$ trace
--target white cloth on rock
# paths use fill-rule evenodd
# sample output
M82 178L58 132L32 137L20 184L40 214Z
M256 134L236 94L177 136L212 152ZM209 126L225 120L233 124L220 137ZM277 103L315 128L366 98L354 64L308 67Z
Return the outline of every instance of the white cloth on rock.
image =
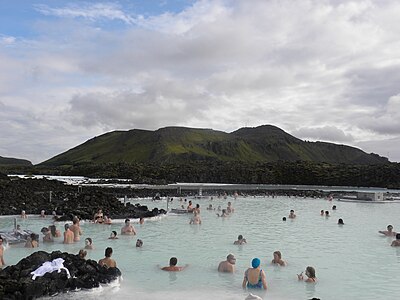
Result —
M32 279L35 280L37 276L38 277L45 275L46 273L50 273L54 271L58 271L60 274L61 270L65 270L67 273L68 278L70 278L70 274L68 269L63 266L64 259L60 258L57 258L52 261L48 261L43 263L41 266L34 271L29 274L33 275Z

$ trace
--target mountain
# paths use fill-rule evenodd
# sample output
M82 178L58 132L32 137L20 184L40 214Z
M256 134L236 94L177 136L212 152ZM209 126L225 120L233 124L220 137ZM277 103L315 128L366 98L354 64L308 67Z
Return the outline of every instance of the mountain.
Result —
M384 164L389 163L388 159L374 154L368 154L357 148L348 146L322 142L306 142L291 135L279 128L271 125L265 125L253 128L242 128L231 133L227 133L210 129L200 129L180 127L166 127L154 131L134 129L127 131L113 131L94 138L78 146L41 163L42 166L51 166L112 163L124 162L133 163L186 163L192 161L227 162L231 161L252 163L253 162L302 161L353 164Z
M25 166L32 166L32 164L29 160L13 158L5 157L1 157L0 155L0 165Z

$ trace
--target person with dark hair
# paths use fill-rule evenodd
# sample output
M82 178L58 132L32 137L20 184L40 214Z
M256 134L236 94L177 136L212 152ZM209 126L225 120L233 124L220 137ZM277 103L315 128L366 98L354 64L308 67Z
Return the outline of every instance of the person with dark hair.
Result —
M287 219L288 218L284 217L283 216L282 221L286 221Z
M262 270L260 266L261 262L259 258L254 258L252 261L252 268L248 268L245 272L244 277L242 284L243 289L247 288L256 289L267 289L267 285L265 272Z
M315 283L317 280L315 273L315 269L313 267L309 266L308 266L305 271L305 275L309 278L305 279L304 280L303 273L304 272L302 272L296 276L298 276L298 280L303 281L303 280L308 283Z
M400 245L400 233L397 233L396 236L396 240L394 240L391 244L391 246L395 247L399 247Z
M387 228L387 230L385 231L377 231L380 233L385 235L386 236L396 236L396 232L393 231L393 227L392 225L388 225Z
M325 217L330 217L329 212L330 211L325 211Z
M44 227L41 229L41 233L45 236L43 236L43 242L54 242L53 237L52 237L50 229L46 227Z
M39 245L38 239L38 235L34 233L31 233L30 237L27 240L25 244L25 248L37 248Z
M69 244L73 243L74 239L74 233L68 228L70 227L69 224L65 224L64 226L65 230L64 235L64 239L63 243L65 244Z
M93 240L89 237L85 239L85 248L83 249L92 250L94 249L93 243Z
M137 239L136 243L136 247L139 248L141 248L143 245L143 241L141 239Z
M81 259L85 259L87 254L87 251L83 249L81 249L78 254L78 255Z
M324 210L321 210L320 213L321 216L324 216Z
M218 272L233 273L235 272L235 267L236 259L234 255L232 254L228 254L226 260L219 263L218 270Z
M74 236L74 242L76 242L80 240L80 236L82 235L82 231L80 227L80 222L79 218L75 216L74 218L73 216L73 224L68 228L73 232Z
M61 237L61 233L59 229L58 231L55 225L50 225L49 227L51 234L53 238L56 237Z
M238 236L238 240L234 241L234 243L232 244L237 245L242 245L247 243L246 239L242 237L244 236L240 235Z
M181 266L176 266L178 261L176 257L171 257L169 262L169 266L168 266L161 268L161 270L166 271L176 272L181 271L189 265Z
M332 210L336 210L337 209L336 205L333 205L332 208Z
M338 225L344 225L344 223L343 219L339 218L341 219L338 219Z
M292 219L296 218L296 214L295 214L294 210L290 210L290 214L289 214L288 218Z
M117 265L114 259L111 258L113 251L111 247L109 247L105 249L105 258L99 260L99 262L100 266L104 266L108 268L113 268L117 267Z
M130 220L131 219L125 219L125 226L122 227L121 232L122 235L136 235L136 231L134 227L131 225Z
M118 239L117 234L117 232L116 231L112 231L109 238L107 239Z
M282 259L282 255L280 251L275 251L273 254L274 259L270 262L273 264L282 266L286 266L288 264L283 260Z

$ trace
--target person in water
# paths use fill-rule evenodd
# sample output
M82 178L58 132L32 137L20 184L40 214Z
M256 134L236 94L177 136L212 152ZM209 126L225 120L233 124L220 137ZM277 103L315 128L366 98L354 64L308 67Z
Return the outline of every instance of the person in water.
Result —
M310 283L315 283L317 280L315 273L315 269L313 267L309 266L308 266L305 271L305 275L309 278L305 279L304 280L303 272L302 272L299 274L297 274L298 278L298 280L303 281Z
M222 209L222 211L221 215L217 213L216 215L219 217L228 217L228 215L226 211L226 209Z
M336 205L333 205L332 208L332 210L336 210L337 209Z
M237 245L242 245L247 243L246 239L242 237L244 236L240 235L238 236L238 240L234 241L234 243L232 244Z
M189 224L193 225L191 224L197 225L201 225L202 223L201 219L199 215L196 211L193 211L193 215L194 214L189 223Z
M295 214L294 210L290 210L290 214L289 214L288 218L292 219L296 218L296 214Z
M218 272L233 273L235 272L235 267L236 259L234 255L232 254L228 254L225 261L220 262L218 268Z
M394 240L391 244L392 247L400 247L400 233L397 233L396 236L396 240Z
M396 236L396 232L393 231L393 227L392 225L388 225L387 228L387 230L385 231L377 231L380 233L385 235L386 236Z
M288 218L284 217L283 216L282 221L286 221L287 219Z
M341 219L338 219L338 225L344 225L344 223L343 219L339 218Z
M160 269L164 271L176 272L181 271L189 265L181 266L176 266L177 264L177 258L175 257L171 257L169 262L169 266L167 266Z
M190 213L191 212L193 211L192 201L190 200L188 204L187 209Z
M73 225L69 226L69 229L73 232L74 236L74 242L76 242L80 240L80 236L82 235L82 231L80 227L80 221L78 217L74 217L73 220Z
M41 233L45 236L43 236L43 242L52 242L54 241L52 236L51 233L50 229L46 227L44 227L41 229Z
M60 230L57 229L55 225L50 225L49 227L51 234L53 238L56 237L61 237L61 233Z
M136 247L139 248L141 248L143 245L143 241L141 239L137 239L136 243Z
M46 210L41 210L40 216L38 217L42 218L46 218L45 211Z
M270 262L273 264L282 266L286 266L288 264L283 260L282 259L282 255L280 251L276 251L273 253L273 257L274 257L272 261Z
M87 254L87 251L83 249L81 249L78 254L78 255L81 259L85 259Z
M5 267L4 254L4 248L3 243L3 239L0 235L0 271L4 265Z
M39 247L38 237L39 236L34 233L31 233L30 237L27 240L25 244L25 248L35 248Z
M134 227L130 224L130 219L126 219L125 221L125 225L126 226L122 227L121 232L122 235L136 235L136 231Z
M65 244L69 244L73 243L74 239L74 233L68 228L70 227L69 224L65 224L64 228L65 228L64 236L64 240L63 243Z
M325 211L325 217L330 217L329 212L330 211Z
M85 239L85 248L83 249L91 250L95 249L94 248L92 239L89 237Z
M232 203L230 202L229 201L226 209L227 214L229 214L234 213L235 209L232 207Z
M98 209L98 211L94 214L93 221L93 222L98 223L102 223L103 221L103 214L102 209Z
M21 217L22 219L26 219L27 217L25 210L22 210L21 213Z
M321 216L324 216L324 210L321 210L320 213Z
M143 217L142 216L139 220L139 224L141 225L145 224L143 223L145 222Z
M267 290L267 285L265 272L260 268L260 263L261 263L259 258L254 258L252 261L252 268L248 268L245 272L244 274L244 278L242 284L243 289L248 288L263 289Z
M107 239L118 239L117 234L117 232L116 231L112 231L109 238Z
M117 267L116 261L115 260L111 258L113 251L111 247L109 247L105 249L105 258L99 260L99 262L100 266L104 266L108 268L113 268Z

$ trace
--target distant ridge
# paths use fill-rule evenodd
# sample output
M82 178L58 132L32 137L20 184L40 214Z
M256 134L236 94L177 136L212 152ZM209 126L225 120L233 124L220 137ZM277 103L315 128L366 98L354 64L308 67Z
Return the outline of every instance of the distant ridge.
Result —
M129 163L154 163L158 164L171 163L188 163L192 161L223 162L243 162L247 163L287 161L292 162L299 161L341 164L360 164L369 165L389 163L388 159L375 154L368 154L357 148L325 142L306 142L291 135L279 128L271 125L265 125L252 128L248 127L242 128L230 133L208 129L203 129L180 127L165 127L154 131L137 129L126 131L114 131L92 138L84 143L41 163L42 166L53 166L112 163L124 162Z
M0 165L15 166L32 166L32 164L29 160L13 158L5 157L0 156Z

